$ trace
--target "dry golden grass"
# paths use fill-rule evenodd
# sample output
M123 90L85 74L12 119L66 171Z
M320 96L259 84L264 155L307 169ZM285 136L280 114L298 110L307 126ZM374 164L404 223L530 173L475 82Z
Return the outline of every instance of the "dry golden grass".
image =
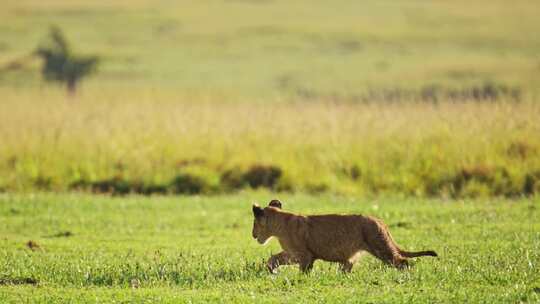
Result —
M313 191L324 190L351 193L387 191L414 194L444 194L446 186L437 184L447 182L455 186L455 181L444 181L456 174L467 175L468 170L485 169L487 176L466 180L474 194L494 194L493 184L483 184L484 178L493 179L500 168L514 189L510 195L522 188L527 174L534 174L540 167L537 151L540 146L540 105L531 102L511 103L500 102L422 103L366 104L338 102L236 102L216 100L206 96L175 96L153 92L130 94L96 93L73 100L67 99L60 92L43 90L38 93L3 90L4 99L0 107L0 170L2 174L0 186L7 189L28 189L36 186L51 189L65 189L80 179L94 181L115 177L131 180L140 180L160 184L183 172L202 177L219 189L219 176L226 170L237 167L243 170L255 164L272 164L283 169L282 183L288 188ZM437 189L429 190L428 181L434 182Z

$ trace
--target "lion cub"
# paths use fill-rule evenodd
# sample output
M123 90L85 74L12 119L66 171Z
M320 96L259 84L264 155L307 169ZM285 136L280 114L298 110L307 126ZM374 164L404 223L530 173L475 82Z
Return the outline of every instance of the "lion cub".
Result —
M354 215L324 215L304 216L282 211L281 201L273 200L264 209L255 204L252 209L255 218L253 228L252 235L260 244L264 244L272 237L276 237L284 251L270 257L267 263L268 270L273 273L281 265L299 264L300 270L307 273L312 267L315 260L319 259L339 263L341 271L350 272L354 264L359 258L361 253L366 251L388 264L398 268L407 267L407 258L423 256L437 256L436 252L432 251L408 252L399 248L392 238L386 225L380 220L370 216Z

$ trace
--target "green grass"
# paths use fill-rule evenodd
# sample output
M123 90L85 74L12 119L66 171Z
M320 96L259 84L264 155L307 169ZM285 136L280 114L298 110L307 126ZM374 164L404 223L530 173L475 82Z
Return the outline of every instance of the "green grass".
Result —
M339 273L335 264L318 262L310 275L301 275L295 267L284 267L278 275L269 275L264 268L264 260L280 249L276 241L265 247L257 244L251 237L252 218L249 204L254 201L265 202L271 197L265 192L247 193L230 196L200 197L134 197L117 198L68 194L32 194L22 195L4 194L0 196L0 299L3 303L37 302L157 302L198 302L207 301L230 302L396 302L432 303L437 302L499 303L536 302L540 300L540 277L538 271L540 260L540 227L537 220L540 205L538 199L461 201L402 199L395 198L357 199L351 197L291 195L281 197L285 209L303 213L358 213L375 215L381 218L390 226L394 237L400 245L410 250L435 249L441 257L418 259L411 270L399 271L385 266L370 256L365 256L349 276ZM25 244L32 239L40 248L33 251ZM25 279L37 280L37 285L23 284Z

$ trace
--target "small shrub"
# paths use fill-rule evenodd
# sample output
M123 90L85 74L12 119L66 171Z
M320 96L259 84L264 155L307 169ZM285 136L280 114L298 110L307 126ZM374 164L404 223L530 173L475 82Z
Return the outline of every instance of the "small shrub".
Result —
M350 167L349 171L349 175L352 180L358 180L361 176L361 169L356 165L354 165Z
M127 181L120 177L113 177L113 178L97 181L90 184L90 188L92 192L97 193L107 193L115 195L124 195L130 193L131 189L130 185Z
M152 184L142 184L142 187L137 191L135 192L137 193L145 195L162 194L166 194L168 190L166 185Z
M354 164L352 165L344 165L337 168L337 172L339 175L352 180L354 181L358 180L361 176L362 172L358 165Z
M90 183L83 179L77 179L69 184L69 189L71 190L82 191L87 190L88 186Z
M33 183L36 189L41 190L47 190L45 191L51 190L53 182L52 178L40 175L34 179Z
M220 177L220 184L223 191L232 191L241 189L246 187L257 188L263 187L279 191L293 191L293 186L290 180L284 179L282 170L279 167L271 165L254 165L244 172L238 167L226 170Z
M525 177L525 179L523 187L523 193L527 195L532 195L540 193L540 170L534 172L528 173Z
M220 177L220 183L224 191L229 191L238 190L247 186L247 182L244 178L244 173L237 167L230 169L225 171Z
M132 193L135 194L149 195L154 194L167 194L167 187L163 185L149 184L139 181L129 181L124 179L120 176L115 177L96 181L89 181L82 179L75 181L70 185L70 189L81 191L90 191L94 193L117 195L124 195Z
M271 165L254 165L243 175L243 179L253 188L265 187L270 189L274 188L277 183L282 175L282 170L278 167Z
M184 173L175 177L171 182L169 186L170 193L179 194L198 194L210 192L209 191L211 187L209 185L203 178L189 174Z

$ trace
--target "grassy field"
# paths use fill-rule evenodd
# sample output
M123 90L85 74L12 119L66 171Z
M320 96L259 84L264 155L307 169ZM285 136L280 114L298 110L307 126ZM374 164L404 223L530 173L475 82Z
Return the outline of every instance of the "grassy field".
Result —
M84 190L93 192L211 194L261 187L279 191L352 194L398 193L417 196L470 197L531 195L540 190L539 129L540 39L537 33L540 5L530 1L514 1L509 8L507 1L394 1L375 3L364 1L340 1L330 4L323 1L136 1L125 2L41 1L3 1L0 23L0 191L48 191ZM78 53L99 55L102 59L98 72L86 81L75 99L66 98L64 88L45 85L39 74L39 61L27 56L44 40L52 23L62 28Z
M400 271L385 266L370 256L366 256L349 275L338 273L336 264L317 262L311 275L301 275L295 267L284 267L278 275L269 275L264 268L264 260L280 249L276 241L261 247L251 237L252 218L250 204L255 201L266 202L270 197L268 193L257 192L228 196L204 197L138 197L114 198L103 196L37 194L33 195L15 195L5 194L0 196L0 299L3 303L38 302L99 302L122 301L196 302L200 301L237 302L344 302L425 303L442 302L495 303L537 303L540 299L540 246L539 199L511 201L504 200L454 201L382 198L370 200L325 195L313 196L298 195L281 197L285 209L296 212L311 213L347 212L375 215L385 220L399 244L411 250L435 249L441 257L418 259L411 270Z
M538 209L540 189L540 69L539 3L526 0L425 1L219 0L167 1L6 0L0 6L0 302L324 302L413 303L455 302L540 302ZM408 271L396 271L367 256L350 275L339 274L335 265L319 262L311 275L302 275L294 268L284 268L278 276L266 274L263 261L279 248L275 242L264 248L251 239L251 201L263 202L279 195L287 209L299 212L356 212L377 215L387 222L399 244L408 249L435 249L442 257L421 259ZM76 53L100 56L99 70L83 82L75 96L68 96L63 86L46 83L40 74L41 63L32 53L43 43L52 24L62 29Z
M97 100L82 98L75 104L46 95L43 103L35 104L34 93L5 96L4 104L6 111L0 111L0 191L26 191L34 189L45 191L83 190L121 194L128 192L149 193L215 194L253 187L265 187L273 190L317 193L326 191L352 195L375 194L383 192L420 196L469 197L532 195L540 191L540 103L443 103L369 104L316 102L274 103L205 102L193 103L187 100L156 99L144 96L128 102L109 97ZM257 166L267 166L258 171Z

